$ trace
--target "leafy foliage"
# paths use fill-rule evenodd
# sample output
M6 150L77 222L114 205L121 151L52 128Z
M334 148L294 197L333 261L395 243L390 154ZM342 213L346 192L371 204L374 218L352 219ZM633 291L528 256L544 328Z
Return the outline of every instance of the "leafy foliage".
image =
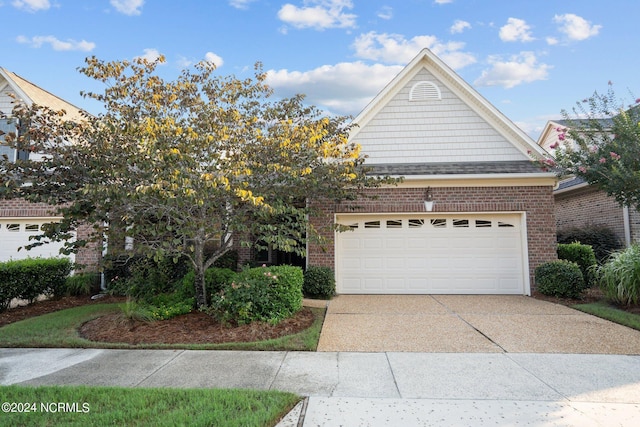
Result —
M259 267L246 269L241 272L231 284L224 286L220 293L212 297L211 313L226 323L246 324L256 321L263 321L275 324L299 311L302 307L302 295L303 273L301 268L290 266L276 266L272 267Z
M640 104L640 99L636 99L633 105L628 107L618 100L611 85L604 95L596 92L589 98L577 103L572 110L573 115L563 110L563 115L567 122L566 128L560 128L559 141L554 147L558 148L555 154L556 161L564 174L571 174L584 179L590 184L597 186L616 199L620 205L640 208Z
M593 248L589 245L585 245L578 242L567 244L558 244L557 253L559 259L575 262L579 266L584 278L586 286L589 287L593 284L593 269L597 266L597 262Z
M65 287L65 295L76 296L85 296L90 295L92 291L99 289L100 283L100 275L93 273L78 273L80 274L75 274L66 278Z
M63 258L34 258L29 259L10 261L0 263L0 311L6 310L13 298L19 298L32 302L41 295L63 296L66 290L65 281L72 268L70 260Z
M598 263L602 263L614 252L623 247L615 233L609 228L605 226L587 226L582 228L573 228L560 231L557 234L557 241L561 244L569 244L574 242L578 242L592 247Z
M328 299L332 298L335 294L336 289L335 276L333 271L330 267L314 266L309 266L304 273L303 294L313 298Z
M92 240L101 241L106 232L109 236L109 247L112 252L129 237L134 239L134 250L158 258L187 258L194 269L197 306L207 307L204 272L232 248L232 242L247 246L262 242L274 249L303 254L307 239L319 239L319 235L309 223L310 207L299 201L321 196L337 202L357 197L361 190L388 181L367 177L359 147L347 141L349 128L346 117L325 117L314 107L306 106L301 95L275 101L271 100L271 89L264 83L266 75L258 64L253 78L243 80L217 75L212 64L204 62L184 71L173 81L164 80L155 71L165 58L150 62L144 60L104 62L91 56L79 72L105 85L104 93L83 92L84 96L104 104L104 113L71 122L63 112L36 105L30 107L17 103L13 112L23 126L21 135L5 135L5 140L16 149L47 154L39 161L3 162L0 195L54 205L63 222L47 229L45 235L55 241L66 238L82 223L94 224L94 231L89 238L67 243L66 250L71 253Z
M616 253L611 256L608 262L598 269L598 279L606 298L615 303L625 305L639 304L640 298L640 245L636 244L624 250Z
M537 267L535 271L535 277L537 289L541 294L559 297L578 298L585 287L585 283L580 268L576 263L565 260L558 260L544 263Z

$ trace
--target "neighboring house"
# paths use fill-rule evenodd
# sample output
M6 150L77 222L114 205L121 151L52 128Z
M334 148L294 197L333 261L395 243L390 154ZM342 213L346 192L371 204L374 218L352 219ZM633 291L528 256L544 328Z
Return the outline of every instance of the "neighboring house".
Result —
M307 264L327 266L335 269L338 294L510 294L529 295L534 288L534 269L542 263L556 258L556 241L553 191L556 181L554 174L540 170L530 156L542 156L545 152L529 137L429 50L425 49L407 65L355 119L350 140L360 144L374 175L405 176L402 184L368 191L377 198L339 204L328 201L312 201L324 214L311 220L317 230L323 230L327 245L309 244ZM335 223L351 227L350 231L335 234L330 227Z
M628 246L633 242L640 240L640 214L635 208L621 207L615 199L596 187L577 177L568 177L560 182L558 188L554 191L556 223L557 231L562 231L573 228L581 228L593 226L604 226L610 228L616 235L621 243ZM552 146L559 141L559 136L567 128L568 122L564 120L548 121L538 140L538 145L553 156L554 150ZM603 118L602 123L606 129L611 120Z
M56 242L40 246L28 251L23 249L18 251L19 247L24 246L30 243L29 237L40 233L41 226L46 223L56 222L61 219L53 215L51 207L45 204L34 204L20 199L6 200L0 199L0 261L5 261L11 259L21 259L29 257L41 257L60 256L59 251L63 244ZM0 67L0 112L5 116L10 117L16 99L30 105L35 104L49 107L56 110L65 110L68 117L72 119L81 117L79 109L71 104L48 92L10 71ZM96 266L99 261L101 253L97 248L81 250L77 255L69 257L73 260L88 267ZM6 155L11 162L20 159L37 159L39 153L18 152L4 144L4 137L0 135L0 155ZM5 132L19 132L19 126L10 119L0 119L0 128ZM83 233L82 229L77 233Z

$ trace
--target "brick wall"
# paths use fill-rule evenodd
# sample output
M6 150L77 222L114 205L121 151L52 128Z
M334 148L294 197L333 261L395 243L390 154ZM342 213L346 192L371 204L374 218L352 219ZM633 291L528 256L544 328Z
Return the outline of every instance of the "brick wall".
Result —
M536 267L542 263L557 258L554 205L552 187L454 187L432 188L433 199L435 200L434 212L500 212L507 211L526 212L529 265L532 291L535 287L534 272ZM328 202L315 202L313 206L319 214L311 219L312 226L320 233L323 242L310 244L308 258L309 265L318 265L334 267L334 238L333 225L334 213L344 213L359 212L363 213L406 212L425 212L424 204L425 188L386 188L368 191L377 195L377 199L361 199L357 202L345 203L338 205Z
M556 222L557 230L561 231L572 228L580 228L588 226L606 226L613 230L620 241L624 244L625 239L623 209L619 205L613 197L607 196L605 192L598 190L593 187L586 187L567 193L563 193L556 195L555 199L556 207Z

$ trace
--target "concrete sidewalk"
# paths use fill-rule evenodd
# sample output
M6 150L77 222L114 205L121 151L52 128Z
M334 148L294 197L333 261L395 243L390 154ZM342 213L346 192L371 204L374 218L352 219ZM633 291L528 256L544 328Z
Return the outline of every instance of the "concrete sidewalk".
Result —
M304 426L473 425L511 425L516 424L578 426L632 426L640 419L640 356L577 354L488 353L328 352L270 352L149 350L42 349L0 349L0 384L47 385L81 384L106 386L212 388L243 388L290 391L309 398L281 422L282 426L295 426L302 415Z

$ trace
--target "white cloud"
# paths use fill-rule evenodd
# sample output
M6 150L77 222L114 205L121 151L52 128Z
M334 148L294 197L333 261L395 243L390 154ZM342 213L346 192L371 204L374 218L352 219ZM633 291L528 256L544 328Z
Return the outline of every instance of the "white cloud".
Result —
M16 8L25 10L29 12L36 12L40 10L48 10L51 6L49 0L13 0L12 5Z
M552 46L558 44L558 42L557 38L553 37L546 37L546 40L547 44Z
M439 4L446 4L451 3L455 0L434 0L434 3Z
M377 15L378 17L382 19L387 20L391 19L393 16L393 9L389 6L383 6L378 10Z
M471 28L471 24L469 22L461 20L456 20L452 26L450 27L450 31L452 34L461 33L465 30Z
M513 42L517 41L526 42L533 41L534 39L531 35L531 27L524 20L516 18L508 18L507 24L500 28L499 34L500 40L508 42Z
M460 50L466 45L461 42L441 42L434 36L416 36L408 40L401 35L371 32L358 36L353 44L357 57L394 64L407 64L424 48L428 48L452 68L459 69L476 62L475 57L471 54Z
M135 60L141 59L145 60L149 62L153 62L160 58L163 55L156 49L152 48L148 48L143 50L144 54L140 56L134 57Z
M489 57L491 68L482 72L481 76L473 84L477 86L501 86L508 89L524 83L529 83L540 80L546 80L548 76L548 72L552 67L546 64L539 64L535 55L533 52L522 52L518 55L512 56L509 60L504 61L498 56Z
M229 4L233 7L239 9L247 9L249 4L256 0L229 0Z
M131 16L136 15L140 15L142 7L144 4L144 0L110 0L111 5L119 12Z
M555 15L553 21L559 25L559 31L565 34L570 41L581 41L597 35L602 27L601 25L592 25L590 21L588 21L581 17L574 14L566 14L562 15Z
M268 70L266 83L274 88L276 95L288 97L298 93L306 94L306 102L342 115L354 115L361 111L401 70L403 66L398 65L388 66L380 64L368 65L360 61L347 63L341 63L334 65L325 65L309 71Z
M318 30L323 30L329 28L352 28L356 26L355 21L358 15L345 13L344 10L353 8L353 4L351 0L305 0L302 8L289 3L285 4L278 12L278 18L284 22L298 29L311 28Z
M39 48L46 44L50 45L53 50L58 51L79 51L90 52L97 46L92 42L88 42L84 40L78 41L71 39L64 41L58 39L54 36L48 35L50 36L35 36L31 38L24 36L17 36L16 41L23 44L28 44L35 48Z
M224 63L224 62L223 58L216 54L212 52L207 52L205 55L205 61L215 64L216 68L220 68Z

